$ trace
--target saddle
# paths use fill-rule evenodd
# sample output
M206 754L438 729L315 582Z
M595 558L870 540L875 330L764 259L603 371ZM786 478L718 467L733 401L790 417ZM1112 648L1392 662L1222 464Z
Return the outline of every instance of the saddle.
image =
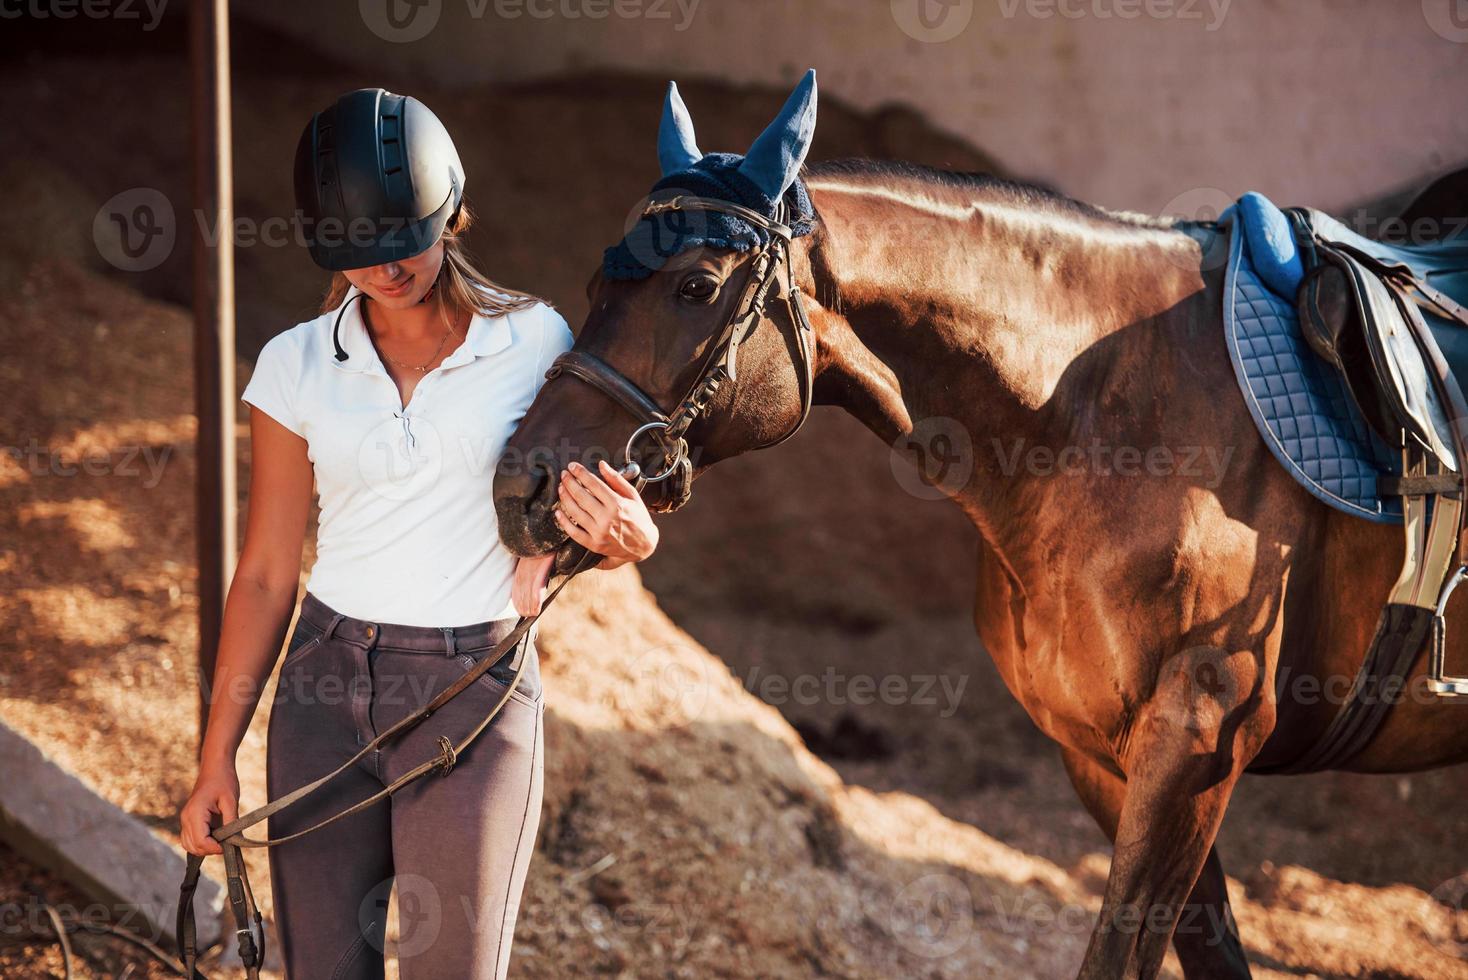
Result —
M1372 644L1345 704L1318 744L1295 761L1260 771L1303 772L1337 767L1363 748L1378 729L1425 647L1429 652L1428 690L1442 697L1468 697L1468 678L1446 673L1444 612L1449 595L1468 572L1464 512L1468 481L1468 313L1468 235L1424 244L1399 245L1363 237L1324 213L1308 208L1281 209L1260 194L1246 194L1220 221L1233 229L1227 289L1230 350L1261 434L1301 482L1332 505L1371 519L1401 521L1406 539L1403 568L1385 603ZM1284 440L1281 435L1300 422L1261 396L1279 381L1262 373L1261 362L1275 370L1296 356L1287 402L1290 412L1304 413L1331 438ZM1354 496L1340 492L1342 462L1377 472L1350 484ZM1330 445L1333 457L1320 466L1320 445ZM1263 341L1267 357L1250 357Z

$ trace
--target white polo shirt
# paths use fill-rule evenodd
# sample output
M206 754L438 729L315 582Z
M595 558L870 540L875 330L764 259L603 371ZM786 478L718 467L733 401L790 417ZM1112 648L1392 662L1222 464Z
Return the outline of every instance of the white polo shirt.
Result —
M274 336L261 351L242 397L306 440L321 505L316 558L306 589L338 612L366 620L417 626L461 626L517 615L510 596L516 558L500 543L491 486L504 446L541 386L552 359L570 347L574 338L563 316L544 304L491 319L474 314L465 341L419 382L406 407L369 338L352 286L338 334L347 359L337 361L331 333L340 308Z

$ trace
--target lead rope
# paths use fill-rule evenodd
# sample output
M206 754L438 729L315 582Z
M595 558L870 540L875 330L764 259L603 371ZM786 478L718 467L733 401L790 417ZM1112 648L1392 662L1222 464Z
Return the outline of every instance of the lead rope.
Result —
M239 956L249 980L257 980L265 957L265 928L252 892L242 854L242 847L270 847L304 836L390 796L435 769L448 776L458 758L487 728L511 697L531 659L522 655L513 677L495 705L463 740L456 744L445 736L439 736L440 753L402 776L377 793L305 829L279 838L252 839L242 832L317 790L369 753L428 719L436 710L475 681L526 635L572 578L604 557L586 549L559 584L547 595L535 616L522 617L516 627L480 662L423 707L381 733L336 770L210 832L220 844L225 865L227 892L235 922ZM197 967L197 935L193 902L205 855L188 854L180 894L175 932L183 957L183 975L191 980L209 980ZM640 492L646 483L637 464L630 461L620 472Z

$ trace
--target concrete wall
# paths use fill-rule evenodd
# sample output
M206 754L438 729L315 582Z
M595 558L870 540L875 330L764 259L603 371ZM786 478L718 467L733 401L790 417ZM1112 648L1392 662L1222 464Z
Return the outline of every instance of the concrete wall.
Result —
M378 65L463 85L546 78L584 70L615 69L676 78L711 76L739 83L788 87L808 65L817 67L823 94L867 109L895 101L910 105L1012 168L1103 206L1199 215L1219 200L1256 188L1282 201L1339 209L1468 161L1468 3L1463 0L784 0L367 0L343 4L306 4L296 0L248 0L235 13L306 40L321 39L334 56L370 70Z

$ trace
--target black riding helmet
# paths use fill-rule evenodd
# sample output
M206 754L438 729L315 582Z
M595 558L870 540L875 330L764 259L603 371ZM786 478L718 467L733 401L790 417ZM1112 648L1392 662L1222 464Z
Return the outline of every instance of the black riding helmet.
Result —
M465 178L459 155L445 126L421 101L376 87L349 92L311 118L297 145L294 171L295 195L310 253L316 264L333 271L361 268L409 258L432 246L455 217L462 203Z

